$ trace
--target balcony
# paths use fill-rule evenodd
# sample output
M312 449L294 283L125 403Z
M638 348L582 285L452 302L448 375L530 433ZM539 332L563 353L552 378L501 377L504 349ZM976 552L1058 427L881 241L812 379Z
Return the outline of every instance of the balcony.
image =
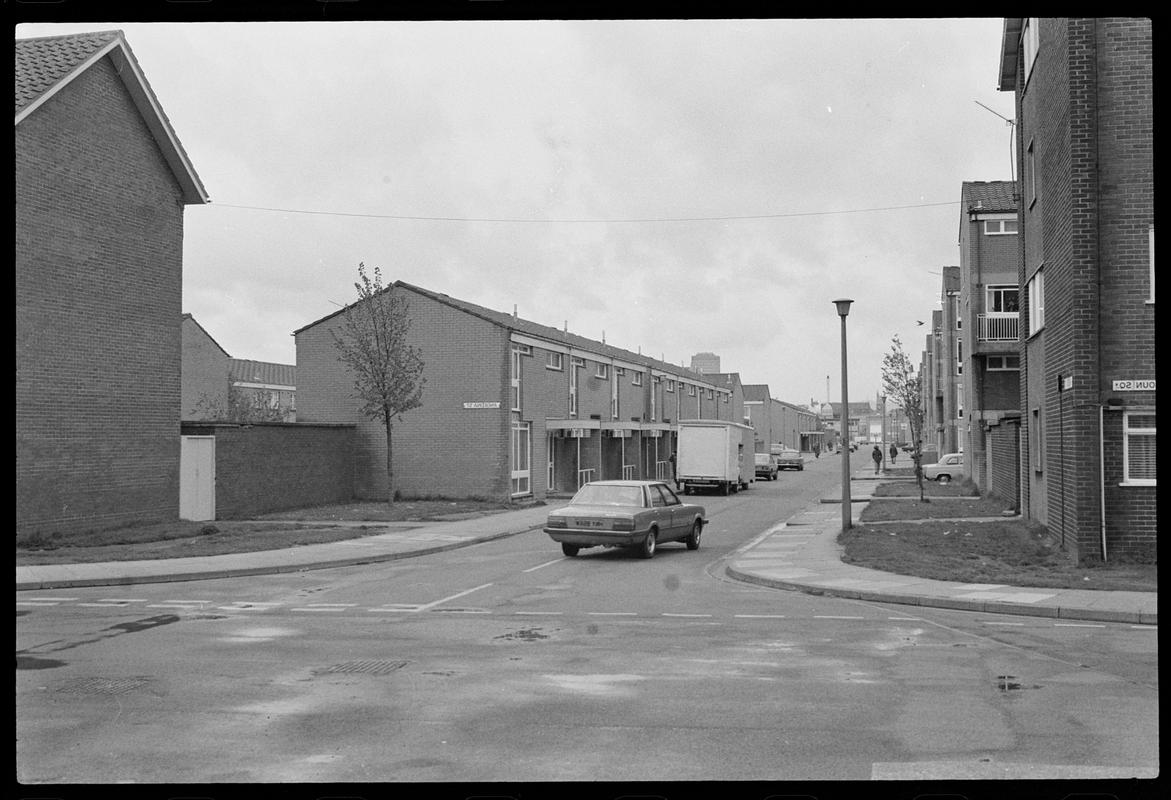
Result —
M1019 312L1001 312L997 313L982 313L977 315L977 340L983 342L1016 342L1019 337Z

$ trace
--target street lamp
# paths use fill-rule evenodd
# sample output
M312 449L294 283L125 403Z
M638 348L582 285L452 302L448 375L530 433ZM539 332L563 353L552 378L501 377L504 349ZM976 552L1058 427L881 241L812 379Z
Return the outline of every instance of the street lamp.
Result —
M842 530L851 528L850 474L849 457L850 450L848 438L848 393L846 327L846 319L853 301L849 299L839 299L834 301L841 321L841 354L842 408L841 427L843 434L846 438L845 445L842 449Z

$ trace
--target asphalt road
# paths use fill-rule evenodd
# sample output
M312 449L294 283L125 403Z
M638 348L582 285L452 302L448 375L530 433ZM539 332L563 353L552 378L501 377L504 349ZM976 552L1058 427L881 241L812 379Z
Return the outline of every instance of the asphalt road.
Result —
M23 783L471 783L766 781L772 782L1037 778L1096 779L1155 775L1158 764L1157 634L1148 626L1085 624L886 605L787 592L725 579L721 559L838 485L838 461L822 459L731 497L702 496L711 520L698 551L666 543L649 562L620 551L589 550L569 559L540 531L449 552L350 568L238 579L67 590L20 604L17 613L17 778Z

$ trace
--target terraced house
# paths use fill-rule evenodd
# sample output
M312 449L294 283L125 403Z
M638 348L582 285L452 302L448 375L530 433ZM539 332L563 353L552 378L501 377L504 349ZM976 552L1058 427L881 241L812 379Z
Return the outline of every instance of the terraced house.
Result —
M394 425L393 464L396 488L402 495L520 499L570 493L589 480L627 478L670 478L678 420L703 418L742 422L745 404L739 382L709 376L598 341L398 281L385 290L405 293L411 322L409 342L420 350L426 380L421 407L408 412ZM353 379L338 358L332 335L349 309L343 309L294 331L297 356L297 422L355 424L355 496L380 500L386 493L386 446L383 426L362 417L352 391Z
M1082 559L1155 558L1157 539L1156 486L1156 403L1152 24L1150 18L1008 18L1004 23L999 88L1014 93L1017 160L1021 186L1018 285L1022 288L1020 311L1021 508L1025 515L1047 525L1048 531Z
M121 31L15 40L16 507L18 532L57 532L177 518L179 510L181 390L180 386L182 261L185 206L209 201L205 190Z

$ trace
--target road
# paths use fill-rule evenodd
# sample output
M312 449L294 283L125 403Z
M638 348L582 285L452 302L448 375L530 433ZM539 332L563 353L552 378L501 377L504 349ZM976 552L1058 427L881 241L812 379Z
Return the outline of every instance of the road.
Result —
M699 551L665 543L651 560L596 548L569 559L540 531L457 550L393 562L303 573L182 583L17 594L17 778L23 783L448 783L910 780L1154 776L1158 763L1157 632L1149 626L1066 623L1048 619L925 609L816 596L742 584L723 576L722 560L775 524L836 490L841 467L830 457L730 497L700 496L711 520Z

